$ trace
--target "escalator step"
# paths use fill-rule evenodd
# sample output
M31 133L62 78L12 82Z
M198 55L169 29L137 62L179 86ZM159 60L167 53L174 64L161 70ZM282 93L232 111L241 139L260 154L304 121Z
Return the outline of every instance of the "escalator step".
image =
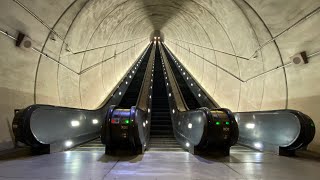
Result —
M189 88L186 82L181 74L179 70L174 63L171 57L165 48L164 47L164 51L166 55L172 70L175 75L175 77L178 83L178 85L180 89L186 103L189 109L196 109L201 107L197 100L196 99L194 95Z
M163 123L152 123L151 126L152 129L162 129L166 130L166 129L170 130L172 129L171 123L165 123L167 124ZM163 128L167 128L165 129Z
M160 119L158 120L162 119L166 119L170 120L171 119L170 116L166 115L161 116L157 115L153 115L152 117L151 115L152 119Z
M149 48L146 53L135 75L132 80L120 103L119 102L119 107L124 108L130 108L135 105L136 105L140 91L140 90L144 77L148 62L151 53L151 49L153 48Z
M173 131L171 130L153 130L149 133L152 135L169 135L173 134Z
M167 122L154 122L150 124L152 125L150 126L164 125L168 125L171 127L169 128L173 128L171 126L171 123Z
M170 113L168 112L154 112L153 115L160 115L158 116L162 115L165 115L170 116Z
M153 93L152 104L151 119L151 123L150 132L151 138L149 142L150 151L182 151L181 147L176 141L173 132L171 117L170 110L163 73L161 60L160 55L158 44L156 48L155 64Z

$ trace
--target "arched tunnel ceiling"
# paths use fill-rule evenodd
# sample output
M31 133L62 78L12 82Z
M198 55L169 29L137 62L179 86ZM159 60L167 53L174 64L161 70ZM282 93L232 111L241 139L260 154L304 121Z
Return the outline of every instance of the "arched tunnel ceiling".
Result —
M311 116L316 122L316 127L320 127L318 108L320 100L320 86L315 86L320 80L319 70L320 66L319 52L320 32L320 0L229 0L63 0L56 1L44 0L2 0L0 8L0 73L1 95L4 99L0 107L0 133L0 142L11 142L10 132L6 124L7 120L12 121L12 109L21 108L34 103L48 104L80 108L95 109L101 105L150 41L150 36L157 30L161 31L164 42L186 67L205 90L221 106L236 111L254 111L286 108L299 110ZM5 32L15 37L19 31L28 35L34 42L34 48L38 51L26 51L15 47L14 42ZM303 66L290 66L290 56L305 50L311 63ZM309 148L320 152L320 133Z

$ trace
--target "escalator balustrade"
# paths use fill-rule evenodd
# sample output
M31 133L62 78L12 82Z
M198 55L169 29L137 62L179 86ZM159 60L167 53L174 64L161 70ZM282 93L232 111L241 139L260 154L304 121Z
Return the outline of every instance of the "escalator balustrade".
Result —
M152 72L154 61L155 45L153 45L143 60L133 79L121 101L118 105L113 105L109 107L108 112L101 129L101 141L105 146L105 154L115 154L120 151L125 151L129 150L135 154L140 154L144 152L148 144L150 133L150 111L152 99L152 90L151 90L153 78Z

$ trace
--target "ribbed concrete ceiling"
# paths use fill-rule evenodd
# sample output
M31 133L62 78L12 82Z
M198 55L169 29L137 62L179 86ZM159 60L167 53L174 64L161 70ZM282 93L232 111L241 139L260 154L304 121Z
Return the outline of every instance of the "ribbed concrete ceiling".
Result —
M0 5L0 41L0 94L3 99L0 108L0 142L11 143L10 132L7 123L11 121L13 116L12 110L36 103L82 108L95 109L102 103L150 41L150 36L156 30L161 31L165 43L187 68L207 92L214 99L223 107L229 108L234 111L253 111L290 108L299 110L311 116L316 122L316 126L320 128L320 115L318 111L320 100L320 86L316 86L320 80L319 44L320 40L320 0L175 0L61 0L57 1L45 0L1 0ZM14 40L4 34L4 31L16 38L18 30L25 33L34 41L34 48L39 52L19 49L14 46ZM310 61L308 65L298 66L289 65L291 56L302 51L306 51ZM320 152L320 133L311 146L312 149Z

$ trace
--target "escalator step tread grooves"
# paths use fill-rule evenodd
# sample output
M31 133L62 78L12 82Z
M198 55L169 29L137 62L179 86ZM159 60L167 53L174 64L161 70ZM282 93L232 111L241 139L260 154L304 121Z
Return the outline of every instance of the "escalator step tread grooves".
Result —
M96 139L92 141L82 144L70 150L73 151L104 151L105 149L105 147L102 143L101 145L101 141L100 138Z
M180 146L175 139L173 132L172 124L169 105L168 98L166 90L165 83L159 49L158 44L156 47L154 73L153 94L152 103L151 124L151 128L150 132L151 138L149 142L149 151L183 151Z

